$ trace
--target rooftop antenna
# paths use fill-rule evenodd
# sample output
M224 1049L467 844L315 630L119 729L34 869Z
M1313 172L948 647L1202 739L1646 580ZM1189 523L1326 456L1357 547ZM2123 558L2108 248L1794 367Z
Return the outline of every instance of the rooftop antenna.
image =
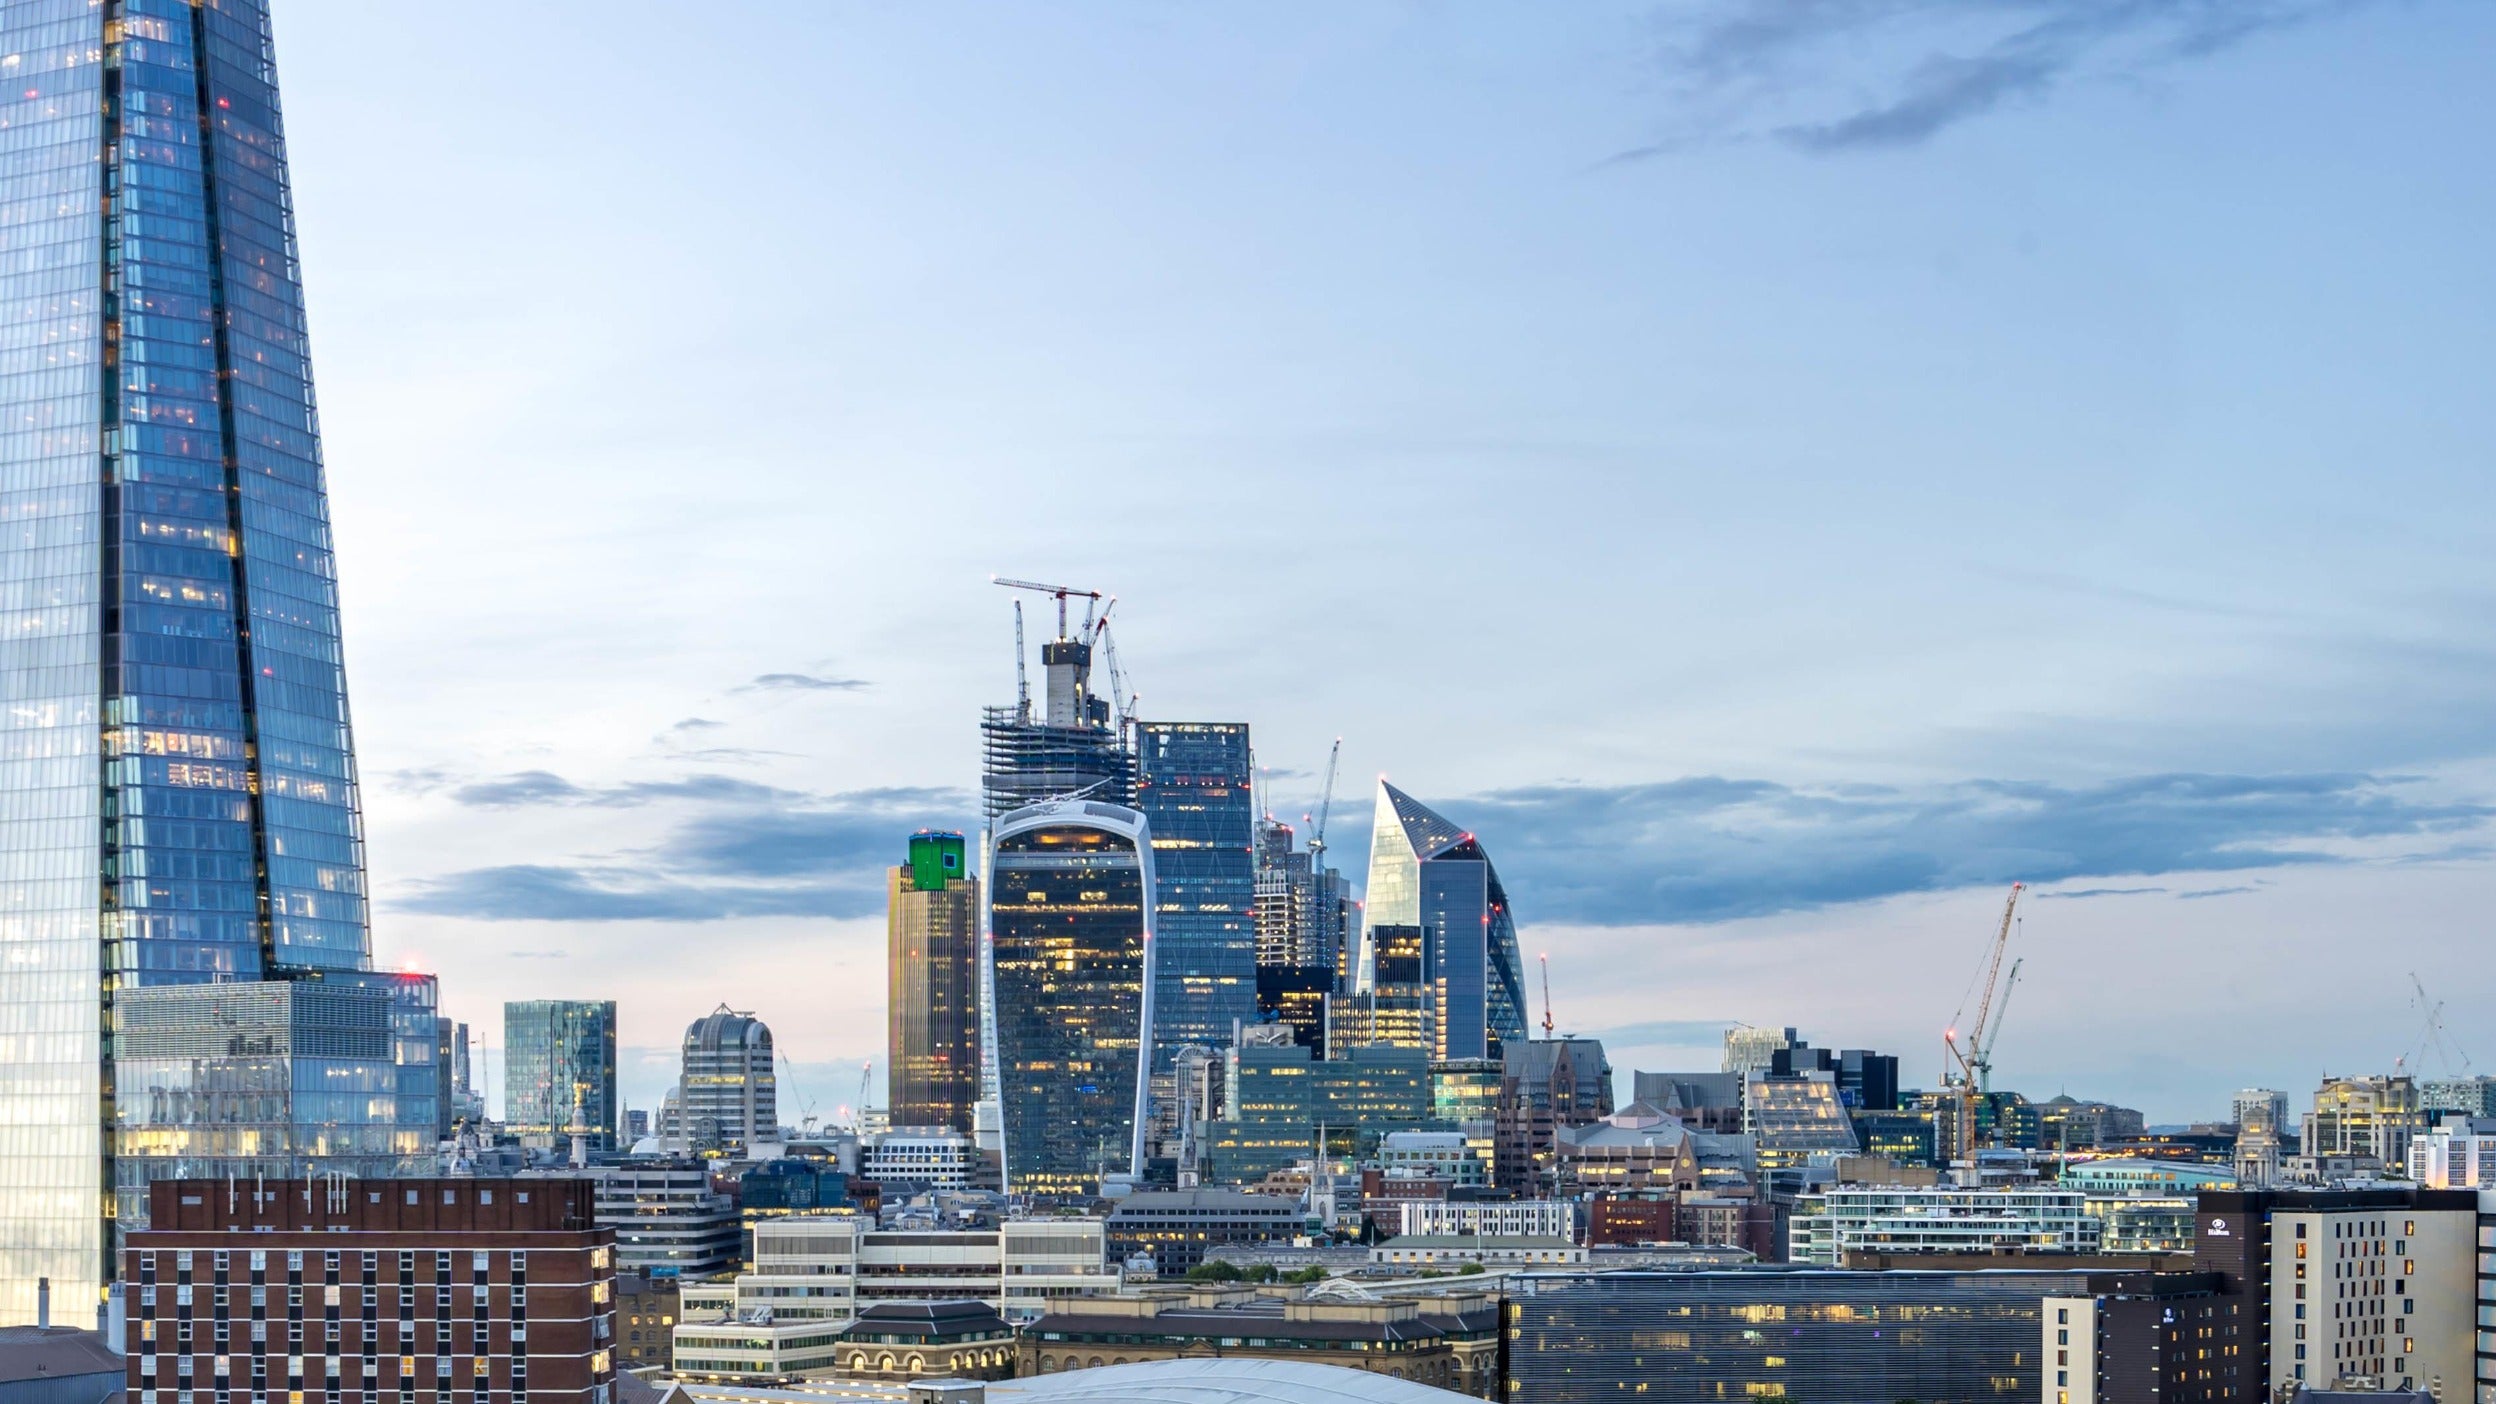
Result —
M1547 1041L1553 1039L1555 1028L1555 1022L1552 1011L1548 975L1548 952L1539 954L1544 1007L1542 1025Z

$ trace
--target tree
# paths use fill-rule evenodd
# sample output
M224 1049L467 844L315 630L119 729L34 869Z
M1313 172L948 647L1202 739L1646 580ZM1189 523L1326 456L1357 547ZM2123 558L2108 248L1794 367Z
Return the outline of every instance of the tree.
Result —
M1186 1279L1190 1281L1207 1282L1239 1282L1243 1275L1241 1269L1231 1263L1216 1261L1201 1264L1187 1272Z
M1459 1266L1457 1270L1458 1275L1476 1275L1484 1273L1486 1269L1480 1261L1468 1261Z

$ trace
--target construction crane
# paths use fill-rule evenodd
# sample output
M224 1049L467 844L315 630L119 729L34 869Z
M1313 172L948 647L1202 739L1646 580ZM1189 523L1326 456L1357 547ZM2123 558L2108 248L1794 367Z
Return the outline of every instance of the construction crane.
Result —
M2425 1056L2431 1052L2437 1056L2444 1071L2453 1076L2457 1062L2459 1076L2470 1076L2473 1065L2468 1055L2451 1040L2445 1029L2443 1019L2444 1001L2432 1000L2417 973L2410 973L2418 1005L2424 1016L2425 1023L2419 1046L2408 1062L2414 1072L2425 1073Z
M797 1079L795 1067L784 1050L777 1053L782 1073L782 1082L794 1096L801 1112L800 1129L803 1134L812 1137L820 1121L814 1102Z
M1547 1041L1553 1038L1555 1030L1555 1022L1552 1011L1548 974L1548 953L1538 954L1541 970L1541 979L1544 1008L1542 1026Z
M1951 1066L1945 1066L1944 1085L1955 1090L1958 1113L1956 1150L1972 1150L1976 1126L1976 1103L1979 1096L1988 1091L1992 1046L1989 1037L2005 955L2023 883L2014 882L1985 960L1981 994L1965 1046L1960 1043L1956 1015L1952 1027L1945 1031L1945 1046Z
M1026 664L1026 648L1022 602L1018 598L1013 602L1017 689L1017 719L1026 723L1030 720L1030 700Z
M1080 598L1087 601L1087 627L1091 610L1107 597L1101 591L1000 577L991 575L992 583L1005 588L1028 591L1051 596L1056 600L1058 612L1058 639L1070 639L1069 599Z
M1336 737L1330 752L1317 808L1312 816L1303 816L1312 826L1307 846L1310 856L1310 872L1316 876L1324 873L1323 855L1326 849L1325 831L1331 808L1331 800L1338 774L1341 744L1341 737Z
M863 1065L857 1099L853 1126L856 1131L863 1135L866 1128L866 1106L872 1071L873 1063L871 1059Z

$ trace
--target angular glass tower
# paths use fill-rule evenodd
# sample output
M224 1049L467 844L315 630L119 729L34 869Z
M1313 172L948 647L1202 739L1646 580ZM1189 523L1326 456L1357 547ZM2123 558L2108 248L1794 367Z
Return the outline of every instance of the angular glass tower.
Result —
M1505 890L1487 854L1475 837L1382 780L1376 809L1356 994L1379 992L1379 934L1382 928L1419 928L1423 934L1423 979L1429 991L1432 1056L1441 1060L1497 1057L1502 1046L1525 1040L1525 986L1514 923Z
M1231 1044L1234 1026L1256 1023L1256 818L1251 786L1253 761L1247 724L1138 723L1136 805L1150 823L1157 891L1155 1023L1153 1039L1157 1072L1166 1070L1174 1050L1191 1044L1220 1049Z
M0 0L0 689L0 1153L0 1321L29 1319L36 1278L51 1277L56 1301L87 1301L106 1268L114 1223L144 1213L144 1180L161 1176L381 1168L428 1143L398 1126L394 998L249 998L230 986L314 979L389 995L370 971L365 884L328 518L265 0ZM339 1060L308 1083L289 1050L316 1047ZM116 1040L126 1023L147 1051L117 1077ZM234 1123L257 1118L269 1129L237 1137ZM217 983L231 999L187 992Z
M1153 1006L1156 901L1153 838L1143 814L1123 806L1081 800L1028 806L998 819L989 855L992 1009L1007 1188L1016 1194L1077 1195L1097 1193L1104 1178L1142 1170Z

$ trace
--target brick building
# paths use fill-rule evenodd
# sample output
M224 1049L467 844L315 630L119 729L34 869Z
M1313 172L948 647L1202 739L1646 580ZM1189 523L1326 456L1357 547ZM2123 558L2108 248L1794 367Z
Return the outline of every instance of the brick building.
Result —
M123 1257L129 1404L615 1404L615 1236L594 1223L592 1186L584 1180L353 1179L292 1181L159 1181L152 1186L150 1228L129 1234Z

